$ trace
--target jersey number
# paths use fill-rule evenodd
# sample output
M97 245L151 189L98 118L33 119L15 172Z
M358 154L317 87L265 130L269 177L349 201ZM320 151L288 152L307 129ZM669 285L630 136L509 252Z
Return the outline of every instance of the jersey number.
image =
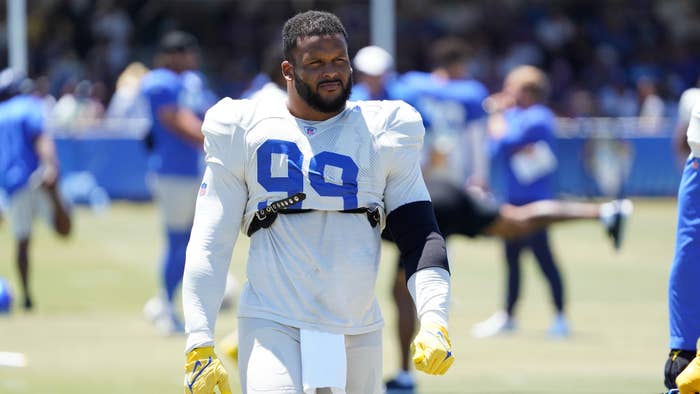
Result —
M288 196L303 191L304 183L304 174L302 167L304 156L295 143L288 141L271 139L264 142L259 148L257 154L257 162L258 168L257 179L259 183L267 192L287 192ZM310 159L308 172L308 176L311 186L319 195L329 197L342 197L344 210L358 208L357 194L358 190L357 184L358 168L351 157L331 152L325 151L317 154ZM287 176L272 176L273 154L286 155ZM326 166L338 167L342 172L341 178L342 184L327 182L324 176ZM258 209L265 208L267 204L264 200L258 204ZM301 202L290 207L296 209L301 208Z

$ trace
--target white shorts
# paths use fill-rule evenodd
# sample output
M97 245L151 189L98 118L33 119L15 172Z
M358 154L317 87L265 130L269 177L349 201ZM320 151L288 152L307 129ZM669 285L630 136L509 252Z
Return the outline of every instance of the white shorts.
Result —
M299 329L264 319L238 318L239 349L239 375L243 394L303 394L299 333ZM364 334L345 336L345 343L347 359L347 394L381 394L383 389L382 380L382 338L381 329ZM318 389L316 394L330 394L330 389Z
M35 218L39 218L52 228L54 227L54 209L47 191L41 187L32 187L29 183L22 188L18 190L8 199L7 214L13 234L19 240L23 240L28 239L31 233L32 225Z
M192 226L198 189L201 181L199 178L178 176L156 175L152 179L152 186L153 194L161 212L163 224L170 230L189 232Z

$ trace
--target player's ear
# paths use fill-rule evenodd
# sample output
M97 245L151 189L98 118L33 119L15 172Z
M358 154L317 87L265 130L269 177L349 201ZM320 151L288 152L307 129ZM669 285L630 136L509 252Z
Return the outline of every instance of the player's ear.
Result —
M284 60L281 64L282 74L286 81L292 81L293 79L293 66L288 60Z

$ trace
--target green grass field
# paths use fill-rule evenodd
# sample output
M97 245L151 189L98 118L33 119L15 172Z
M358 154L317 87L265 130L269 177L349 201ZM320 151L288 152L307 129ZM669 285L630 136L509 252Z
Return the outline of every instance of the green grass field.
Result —
M534 261L528 256L524 261L522 296L518 311L519 329L513 336L476 340L470 337L470 326L488 316L501 305L504 275L500 244L497 240L456 238L448 240L453 270L453 291L450 332L458 359L445 377L419 376L419 393L550 393L660 394L667 342L666 285L675 237L676 207L675 200L637 200L623 250L616 254L597 223L574 223L557 226L551 231L555 252L562 265L573 336L568 341L548 341L544 335L552 317L548 291ZM162 337L142 316L143 303L156 292L159 253L162 243L155 208L149 204L117 204L101 216L82 209L76 210L74 235L67 241L58 240L42 225L38 225L33 248L32 284L37 308L28 314L16 309L9 315L0 317L0 351L25 352L29 363L26 368L0 368L0 393L182 393L183 337ZM384 375L391 375L397 367L394 315L389 298L395 251L387 246L377 287L386 320ZM8 278L16 289L18 281L14 264L14 248L6 221L0 225L0 275ZM242 279L247 237L239 237L231 270ZM227 311L218 320L217 337L221 338L235 327L234 311ZM240 392L235 368L226 361L236 393Z

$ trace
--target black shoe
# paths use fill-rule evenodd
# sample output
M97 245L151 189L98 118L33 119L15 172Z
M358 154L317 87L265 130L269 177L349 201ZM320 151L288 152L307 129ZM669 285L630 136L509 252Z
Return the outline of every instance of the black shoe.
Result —
M24 300L23 307L25 311L31 311L33 308L33 303L31 298L30 297L26 297Z

